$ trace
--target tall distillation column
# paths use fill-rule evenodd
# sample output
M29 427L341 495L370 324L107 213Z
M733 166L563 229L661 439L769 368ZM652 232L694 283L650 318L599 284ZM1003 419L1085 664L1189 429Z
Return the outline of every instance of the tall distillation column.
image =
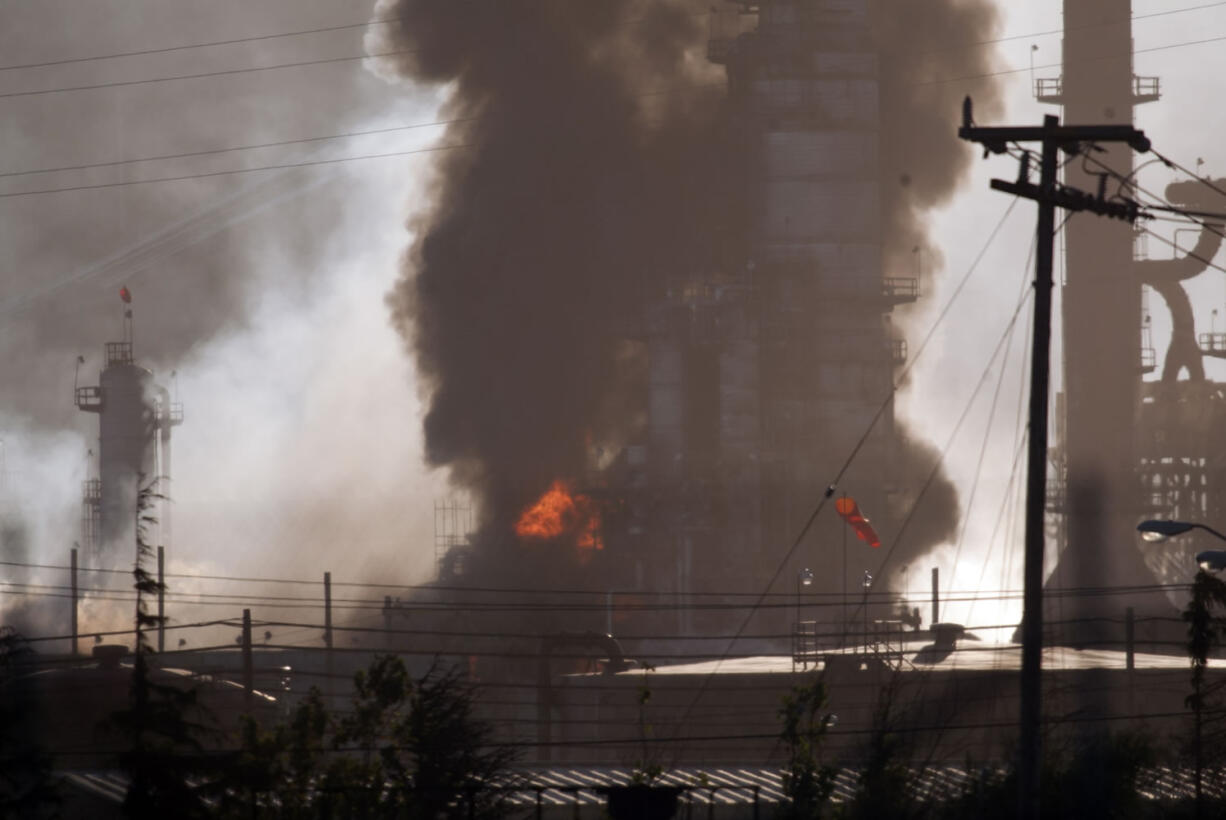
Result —
M99 479L86 482L85 494L84 559L88 566L107 567L125 559L124 545L133 544L138 494L142 487L152 487L156 494L166 497L154 512L156 517L168 521L168 486L170 471L170 428L182 422L182 407L170 401L169 391L153 382L153 373L135 363L132 338L133 320L129 292L125 287L121 292L124 303L124 341L105 343L105 363L98 386L80 386L75 389L75 402L78 409L99 415Z
M1067 523L1067 541L1047 585L1062 588L1154 585L1137 549L1134 529L1138 512L1135 435L1141 376L1141 283L1133 274L1134 257L1132 227L1123 222L1081 212L1071 216L1064 230L1066 280L1062 288L1065 410L1063 451L1052 460L1064 472L1062 505ZM1063 104L1065 124L1133 124L1134 104L1158 99L1156 80L1135 77L1132 64L1131 0L1064 0L1063 78L1039 83L1039 100ZM1077 643L1114 639L1119 629L1093 616L1123 617L1122 604L1112 597L1081 597L1063 601L1061 611L1067 627L1053 631L1053 638ZM1122 143L1088 147L1088 157L1070 162L1064 170L1064 183L1084 191L1098 192L1103 165L1124 176L1132 173L1132 150ZM1119 183L1108 178L1107 191Z
M906 358L905 342L892 336L886 315L894 305L916 300L916 279L882 277L879 58L872 38L868 2L859 0L764 0L744 5L743 11L756 11L756 29L711 42L710 57L727 66L729 92L747 127L747 151L761 167L753 257L747 265L747 283L755 292L759 333L758 374L758 448L761 472L762 568L772 568L801 528L816 502L815 491L837 473L841 461L870 426L890 394L894 368ZM879 521L888 514L887 494L895 472L892 406L878 422L843 486ZM841 523L832 515L792 572L810 561L819 567L816 588L830 593L844 589L844 571L857 591L864 565L840 566Z

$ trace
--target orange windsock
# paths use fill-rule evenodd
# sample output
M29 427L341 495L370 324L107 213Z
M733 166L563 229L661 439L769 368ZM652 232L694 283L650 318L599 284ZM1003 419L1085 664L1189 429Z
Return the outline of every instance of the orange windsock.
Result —
M844 496L837 499L835 503L836 512L855 532L858 538L873 547L880 547L880 540L869 520L861 511L854 499Z

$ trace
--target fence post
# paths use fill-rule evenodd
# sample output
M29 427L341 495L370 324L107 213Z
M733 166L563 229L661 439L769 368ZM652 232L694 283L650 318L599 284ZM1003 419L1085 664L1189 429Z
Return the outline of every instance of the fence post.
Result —
M325 621L325 634L324 638L326 647L330 650L333 646L332 613L331 572L324 572Z
M253 682L252 640L251 619L251 609L244 609L242 620L242 658L243 680L245 709L248 714L252 713L254 687Z
M324 635L325 649L325 671L327 683L324 689L329 707L333 708L336 693L334 679L333 638L332 615L331 572L327 571L324 576L325 631Z
M74 657L78 654L78 549L74 547L71 551L71 626L72 653Z

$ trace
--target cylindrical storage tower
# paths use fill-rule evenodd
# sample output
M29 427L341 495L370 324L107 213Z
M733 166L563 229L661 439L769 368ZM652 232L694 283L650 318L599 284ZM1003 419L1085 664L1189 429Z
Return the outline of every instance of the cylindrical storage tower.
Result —
M100 414L99 452L101 488L100 520L101 556L107 564L124 555L124 544L134 545L137 498L140 487L149 485L157 479L155 438L157 428L154 389L151 372L134 364L130 342L107 343L107 364L101 375L103 403Z

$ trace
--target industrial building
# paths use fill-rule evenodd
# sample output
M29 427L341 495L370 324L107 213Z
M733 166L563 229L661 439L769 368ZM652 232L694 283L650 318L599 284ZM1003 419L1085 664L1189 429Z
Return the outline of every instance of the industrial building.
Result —
M759 591L810 515L824 488L865 432L872 430L840 492L851 492L874 521L889 531L896 448L891 392L896 369L906 358L906 344L888 322L892 308L918 299L919 280L905 272L883 270L878 131L880 127L878 59L871 37L867 3L857 0L774 0L728 6L715 16L707 57L726 69L728 91L746 161L758 163L748 196L753 204L748 257L728 260L720 271L691 271L671 277L663 299L649 307L640 333L649 356L645 439L628 448L628 529L642 567L632 583L647 576L649 592ZM814 561L816 592L857 591L866 565L839 559L840 525L831 520L817 551L801 555L789 576ZM676 625L683 632L701 628L684 609Z

